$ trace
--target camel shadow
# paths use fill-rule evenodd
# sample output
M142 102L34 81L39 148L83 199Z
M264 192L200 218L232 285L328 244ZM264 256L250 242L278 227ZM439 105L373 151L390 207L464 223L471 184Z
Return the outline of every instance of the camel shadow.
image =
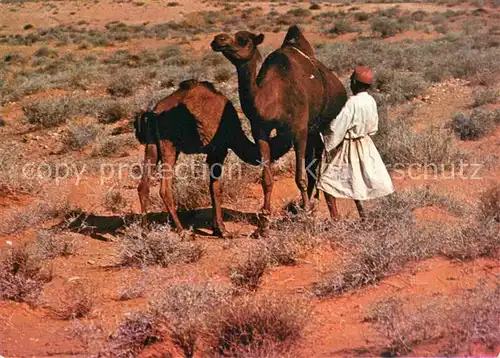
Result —
M120 216L117 215L105 216L82 212L73 212L66 216L65 220L55 226L71 231L91 236L92 238L104 241L110 241L105 235L117 236L126 227L136 222L141 222L142 215L133 213ZM204 236L210 236L212 235L201 229L212 231L212 208L203 208L191 210L182 210L178 211L178 216L184 228L192 228L196 234ZM256 213L251 213L228 209L223 209L223 220L226 222L243 222L252 225L258 225L258 220ZM171 224L171 217L169 213L163 212L147 214L148 223L161 224Z

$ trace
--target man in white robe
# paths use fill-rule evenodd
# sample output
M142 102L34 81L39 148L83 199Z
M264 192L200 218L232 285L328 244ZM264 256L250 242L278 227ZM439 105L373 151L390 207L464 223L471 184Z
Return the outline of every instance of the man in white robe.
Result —
M390 176L371 138L378 131L378 115L376 101L367 91L372 83L373 75L371 69L363 66L358 66L351 76L351 88L354 95L349 98L341 112L331 123L328 129L322 133L326 156L323 170L318 180L318 189L323 190L332 218L338 217L339 213L336 203L336 198L347 198L354 199L361 218L365 217L361 201L380 197L391 194L394 190Z

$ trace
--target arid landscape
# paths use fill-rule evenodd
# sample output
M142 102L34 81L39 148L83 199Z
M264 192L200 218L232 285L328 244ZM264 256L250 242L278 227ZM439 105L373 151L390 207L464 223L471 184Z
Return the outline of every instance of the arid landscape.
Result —
M0 357L208 357L471 356L499 356L500 346L500 4L497 0L381 1L352 2L133 0L2 0L0 8ZM152 179L149 227L142 226L138 189L145 149L134 136L133 118L176 90L184 80L209 81L234 104L247 137L251 138L249 122L241 110L236 69L227 59L209 47L215 35L245 30L265 37L259 49L264 57L280 47L289 27L297 24L313 47L316 55L348 88L350 74L358 63L374 68L375 80L370 92L378 103L380 123L374 140L391 175L396 193L366 203L367 220L360 221L353 201L340 199L341 220L331 221L323 196L312 213L299 208L300 194L295 182L295 156L292 150L272 165L274 184L269 238L252 239L263 199L260 167L245 164L230 150L222 179L224 222L232 237L224 240L213 235L208 171L202 154L179 154L174 181L174 194L180 220L188 232L178 236L158 192L158 175Z

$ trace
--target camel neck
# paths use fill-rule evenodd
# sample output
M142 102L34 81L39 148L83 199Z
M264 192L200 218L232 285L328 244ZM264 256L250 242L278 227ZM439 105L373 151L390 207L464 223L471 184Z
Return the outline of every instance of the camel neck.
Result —
M258 90L257 81L256 82L258 62L260 58L260 53L255 50L254 56L248 61L241 65L237 66L238 79L240 103L243 111L247 117L251 120L256 117L258 112L255 105L255 98Z

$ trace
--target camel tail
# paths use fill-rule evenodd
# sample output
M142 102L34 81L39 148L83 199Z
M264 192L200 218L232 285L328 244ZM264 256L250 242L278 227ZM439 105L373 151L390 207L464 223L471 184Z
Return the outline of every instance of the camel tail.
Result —
M232 103L228 101L224 110L223 123L228 123L232 124L227 127L229 130L226 135L230 136L229 141L229 146L240 159L251 165L258 165L261 158L258 146L246 136L242 128L240 119Z

